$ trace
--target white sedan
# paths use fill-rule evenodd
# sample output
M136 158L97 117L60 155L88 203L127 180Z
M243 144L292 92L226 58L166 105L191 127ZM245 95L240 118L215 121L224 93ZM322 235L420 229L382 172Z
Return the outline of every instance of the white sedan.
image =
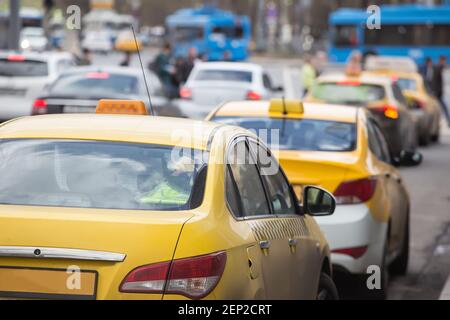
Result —
M67 53L57 52L27 53L21 54L13 52L0 52L0 121L9 120L18 117L31 115L32 109L32 104L37 95L41 94L44 88L51 83L64 71L76 65L73 55Z
M189 77L185 85L180 88L180 100L175 102L181 114L190 118L195 118L202 119L216 107L225 102L235 100L265 100L282 95L283 88L274 86L269 76L260 65L249 63L220 62L201 62L196 64Z

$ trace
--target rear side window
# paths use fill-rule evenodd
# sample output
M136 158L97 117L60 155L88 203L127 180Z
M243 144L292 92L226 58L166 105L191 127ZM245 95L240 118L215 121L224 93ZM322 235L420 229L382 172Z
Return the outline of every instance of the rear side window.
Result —
M244 71L228 70L200 70L195 77L194 81L225 81L244 82L251 83L253 78L251 72Z
M56 83L52 86L51 91L52 95L92 97L95 98L101 97L134 94L138 94L139 90L138 81L137 77L133 76L118 74L112 74L100 72L90 72L86 73L78 73L65 75L58 79Z
M274 214L279 215L292 215L296 214L296 209L288 180L280 169L280 167L269 151L260 145L251 140L250 145L253 152L256 156L258 165L260 169L262 178L265 184L271 206Z
M397 101L406 106L408 104L406 99L400 87L397 83L393 83L392 88L394 97Z
M262 182L260 175L255 162L252 158L246 142L242 140L233 146L227 157L227 170L229 170L226 184L227 190L227 201L236 217L250 217L268 215L270 212Z
M401 90L405 90L416 91L418 87L417 81L415 79L403 78L399 78L397 82L397 83Z
M313 97L326 102L331 103L353 105L359 106L360 105L364 105L370 102L384 99L385 95L385 91L382 86L367 84L361 84L357 82L355 83L344 81L341 83L321 83L314 85L311 92Z
M30 60L16 61L12 61L8 59L0 59L0 76L9 77L43 77L48 76L48 63L41 61Z

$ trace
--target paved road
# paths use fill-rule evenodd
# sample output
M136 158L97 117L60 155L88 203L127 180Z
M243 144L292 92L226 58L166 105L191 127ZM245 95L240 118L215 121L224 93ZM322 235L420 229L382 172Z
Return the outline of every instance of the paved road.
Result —
M420 150L424 153L424 163L418 168L402 168L401 171L406 184L410 190L412 204L411 221L411 252L409 272L405 277L390 278L389 299L437 299L444 285L450 271L448 267L450 263L450 131L444 122L441 143ZM303 90L299 77L301 62L295 59L276 59L257 57L253 61L264 66L272 77L276 85L283 85L285 89L285 96L289 98L300 97ZM121 58L120 53L112 56L95 58L97 64L118 64ZM147 50L143 55L144 65L147 65L155 53ZM450 73L447 78L447 100L450 106ZM138 60L134 59L132 65L138 66ZM356 297L346 293L343 297Z

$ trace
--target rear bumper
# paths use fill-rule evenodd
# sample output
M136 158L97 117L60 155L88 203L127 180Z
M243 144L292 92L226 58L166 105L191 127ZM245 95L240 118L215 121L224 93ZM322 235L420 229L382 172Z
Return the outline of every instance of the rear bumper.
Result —
M0 121L5 121L24 116L31 116L33 100L25 98L26 97L21 98L15 97L2 96L0 106Z
M387 223L376 221L373 217L368 207L364 204L356 205L338 205L334 215L325 217L316 217L318 223L329 243L331 251L338 249L354 248L367 246L367 251L360 257L356 259L348 255L332 252L332 264L337 266L337 270L342 269L355 274L367 273L367 267L371 265L381 265L387 228Z

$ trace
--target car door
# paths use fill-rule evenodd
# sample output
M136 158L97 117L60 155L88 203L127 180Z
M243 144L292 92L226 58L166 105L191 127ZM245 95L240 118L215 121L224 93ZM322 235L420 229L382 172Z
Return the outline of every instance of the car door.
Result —
M309 232L305 217L297 212L296 198L293 194L289 182L277 161L266 147L254 140L249 140L251 149L256 157L266 191L270 206L272 211L277 217L275 226L277 233L277 241L284 256L288 256L286 263L289 267L288 275L289 281L289 299L315 299L317 288L317 281L321 268L321 261L320 253L317 249L317 239Z
M379 157L387 186L387 195L389 196L390 210L390 233L389 252L391 253L400 250L404 236L405 228L407 220L408 206L409 206L408 197L400 173L390 164L391 162L386 141L377 124L370 118L369 122L374 135L381 149L381 156Z
M271 299L286 299L290 297L289 282L289 274L290 270L289 261L290 255L286 237L282 236L283 228L272 211L269 205L261 176L255 161L250 153L248 143L245 138L240 138L233 143L227 155L227 168L230 181L238 192L235 196L234 205L235 209L233 210L235 217L239 222L247 225L251 230L256 240L258 248L248 248L249 260L260 260L266 298ZM249 266L256 268L250 271L252 276L256 276L257 266Z

